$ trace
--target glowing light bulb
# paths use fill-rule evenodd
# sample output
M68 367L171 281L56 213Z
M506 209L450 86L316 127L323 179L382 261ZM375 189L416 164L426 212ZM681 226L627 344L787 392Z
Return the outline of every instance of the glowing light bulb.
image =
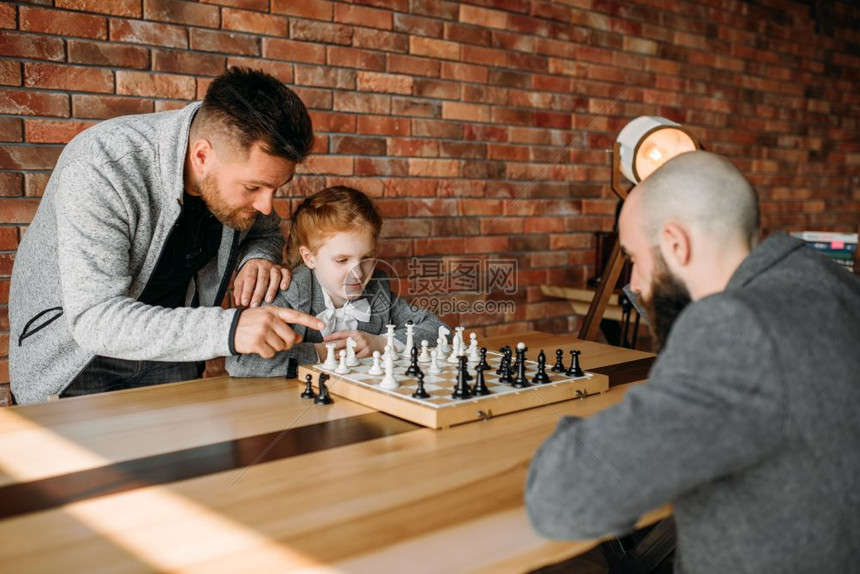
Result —
M666 152L659 147L655 144L649 145L647 150L643 150L648 158L656 165L661 165L665 160L666 156Z
M661 117L649 116L641 116L629 122L621 131L616 141L619 147L620 172L631 182L639 183L664 164L679 154L698 149L698 145L688 133L678 124Z

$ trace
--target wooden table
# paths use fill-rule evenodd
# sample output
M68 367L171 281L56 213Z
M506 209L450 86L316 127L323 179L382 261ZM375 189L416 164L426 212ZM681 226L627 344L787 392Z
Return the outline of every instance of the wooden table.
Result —
M141 572L145 571L228 572L298 571L319 572L522 572L590 550L598 541L561 542L542 539L531 530L523 504L523 486L530 457L563 415L586 416L616 403L630 384L643 379L652 358L646 353L539 333L520 335L531 349L581 348L583 367L608 373L613 388L607 393L435 432L340 399L330 406L315 406L300 398L298 382L278 379L207 379L0 410L0 568L5 572ZM510 336L480 342L493 347L512 342ZM642 519L649 523L668 512L663 508Z

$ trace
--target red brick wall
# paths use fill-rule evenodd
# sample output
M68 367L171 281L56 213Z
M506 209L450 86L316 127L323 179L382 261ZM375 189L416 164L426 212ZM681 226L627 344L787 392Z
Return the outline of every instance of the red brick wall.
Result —
M377 197L387 218L383 254L406 277L409 257L465 254L518 259L518 304L514 316L468 314L447 317L493 334L531 328L565 331L577 328L567 303L545 300L538 287L544 283L580 285L593 273L593 231L611 229L615 204L608 187L607 148L624 123L641 114L657 114L687 124L711 150L729 155L760 188L767 230L806 228L855 231L860 219L860 142L858 138L860 10L832 1L815 15L805 2L713 0L699 1L491 0L463 3L440 0L362 0L352 3L317 0L209 0L205 3L159 0L49 0L0 5L0 303L5 305L15 250L64 143L94 122L117 115L174 109L202 96L210 79L234 64L261 67L296 87L312 111L320 143L310 165L332 183L349 183ZM296 198L323 185L316 177L304 174L286 192ZM5 308L1 309L0 332L9 331ZM279 213L289 214L289 197L278 204ZM0 354L5 353L9 334L0 335ZM7 378L4 360L0 380Z

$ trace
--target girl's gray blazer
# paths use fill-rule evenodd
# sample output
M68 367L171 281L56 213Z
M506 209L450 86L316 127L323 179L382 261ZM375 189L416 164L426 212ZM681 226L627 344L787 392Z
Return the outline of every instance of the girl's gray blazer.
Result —
M439 327L446 325L432 313L412 306L391 291L388 279L384 273L377 269L365 289L364 296L371 302L371 316L369 322L359 322L358 330L375 335L384 335L387 323L396 325L395 338L402 343L406 340L406 322L411 320L414 325L413 336L417 346L424 339L434 346ZM256 355L241 355L227 357L226 368L231 376L248 377L284 376L289 358L295 358L300 365L320 362L314 344L324 341L321 332L294 324L293 329L304 340L288 350L279 353L269 360ZM288 289L278 293L272 305L290 308L315 316L326 309L322 289L313 272L303 264L294 269L291 283Z

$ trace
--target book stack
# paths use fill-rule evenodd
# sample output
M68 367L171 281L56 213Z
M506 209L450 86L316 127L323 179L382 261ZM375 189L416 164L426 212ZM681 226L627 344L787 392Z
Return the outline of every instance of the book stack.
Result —
M805 241L808 246L816 250L829 257L849 271L854 271L854 257L857 246L858 238L858 233L819 232L815 231L804 231L791 234Z

